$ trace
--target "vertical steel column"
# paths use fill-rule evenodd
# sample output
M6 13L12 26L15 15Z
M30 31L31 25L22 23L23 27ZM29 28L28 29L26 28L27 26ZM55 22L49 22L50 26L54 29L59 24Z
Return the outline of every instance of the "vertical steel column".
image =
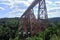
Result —
M39 1L38 12L38 19L45 19L47 15L45 14L47 14L46 10L47 12L46 7L45 0L41 0L43 1Z
M41 27L43 24L43 27L46 27L48 23L48 19L46 6L45 0L41 0L40 2L39 0L38 12L38 20L40 21Z

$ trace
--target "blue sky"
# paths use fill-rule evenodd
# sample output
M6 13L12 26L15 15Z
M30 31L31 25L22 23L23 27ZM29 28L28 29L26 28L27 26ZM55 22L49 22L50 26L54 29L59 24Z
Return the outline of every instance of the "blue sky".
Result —
M28 7L34 0L0 0L0 18L2 18L9 17L7 18L14 17L20 17ZM46 2L47 10L48 16L49 18L56 17L60 17L60 0L45 0ZM37 6L34 8L36 12L36 9L37 11ZM34 14L36 15L37 13Z

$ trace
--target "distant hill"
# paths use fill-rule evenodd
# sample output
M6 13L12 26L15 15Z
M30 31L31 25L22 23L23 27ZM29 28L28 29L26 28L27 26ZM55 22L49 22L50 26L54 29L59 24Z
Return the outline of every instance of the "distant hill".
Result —
M0 19L0 23L3 22L5 22L9 20L9 21L13 20L17 20L18 22L19 18L20 17L15 17L17 18L2 18ZM53 18L48 18L49 22L56 22L60 21L60 17L57 17Z
M1 18L0 21L0 25L4 25L5 23L9 24L12 23L10 24L14 24L18 23L19 18Z
M56 17L54 18L50 18L48 19L50 23L51 22L59 22L60 21L60 17Z

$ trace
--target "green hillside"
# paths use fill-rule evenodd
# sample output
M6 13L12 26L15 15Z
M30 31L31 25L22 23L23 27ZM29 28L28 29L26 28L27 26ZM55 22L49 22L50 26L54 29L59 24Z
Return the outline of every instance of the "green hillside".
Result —
M19 18L7 18L3 19L0 19L0 40L23 40L21 39L20 38L19 32L18 28L21 27ZM22 39L25 40L60 40L60 22L52 23L50 22L48 27L49 28L45 29L45 31L38 33L35 35L30 37L24 38Z

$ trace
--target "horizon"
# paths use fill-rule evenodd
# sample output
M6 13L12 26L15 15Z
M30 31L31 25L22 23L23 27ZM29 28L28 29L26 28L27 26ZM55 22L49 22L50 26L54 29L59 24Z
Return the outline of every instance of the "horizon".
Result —
M21 17L21 16L26 10L29 6L34 0L0 0L0 18L8 18ZM59 13L60 7L60 0L44 0L46 1L46 5L47 9L48 18L60 17L60 11ZM34 10L35 8L35 17L37 14L36 13L37 11L35 6ZM22 11L23 11L23 12L22 13Z
M0 18L0 19L11 18L21 18L19 17L2 17L4 18ZM60 17L50 17L53 18L60 18ZM49 17L48 19L50 19Z

